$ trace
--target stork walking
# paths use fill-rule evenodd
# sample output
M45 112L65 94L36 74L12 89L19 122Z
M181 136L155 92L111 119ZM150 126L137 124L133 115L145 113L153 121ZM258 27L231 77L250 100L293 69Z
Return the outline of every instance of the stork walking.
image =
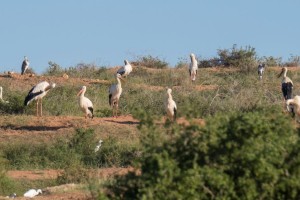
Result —
M79 96L79 106L81 109L85 114L85 118L87 119L87 117L92 118L94 117L93 112L93 103L86 97L84 95L86 91L86 86L82 86L82 87L78 94L76 95Z
M198 63L194 54L192 53L190 54L191 62L189 66L189 72L191 80L194 81L196 80L196 77L198 69Z
M258 67L258 72L259 78L261 81L264 73L265 68L265 64L259 64Z
M284 99L287 100L292 98L293 83L291 79L288 77L287 76L287 71L288 71L286 67L283 67L281 72L278 76L278 79L283 73L282 84L282 91Z
M42 99L48 92L48 91L56 86L56 84L54 83L49 84L47 81L44 81L39 83L31 89L26 97L24 102L24 106L27 106L31 101L36 100L37 111L36 115L38 116L42 116Z
M116 76L117 83L110 86L109 91L109 104L112 108L112 113L113 117L117 117L118 113L118 107L119 99L122 93L122 89L121 82L122 77L121 75L117 73Z
M165 107L167 115L167 117L170 119L168 120L174 121L176 120L177 108L176 104L172 97L172 89L168 88L167 89L167 97L165 101Z
M119 74L123 77L127 77L131 72L132 71L132 67L130 63L126 60L124 60L125 65L120 68L117 72L117 74Z
M3 93L3 89L0 85L0 101L4 103L9 103L9 101L7 101L3 100L2 91Z
M23 75L29 67L29 61L27 57L25 56L24 55L24 59L22 63L21 71L21 75Z

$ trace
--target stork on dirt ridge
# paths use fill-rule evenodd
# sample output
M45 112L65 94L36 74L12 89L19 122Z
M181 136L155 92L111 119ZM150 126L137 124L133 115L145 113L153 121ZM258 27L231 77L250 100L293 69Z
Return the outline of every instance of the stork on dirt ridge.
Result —
M27 57L25 56L24 55L24 59L22 63L21 71L21 75L23 75L29 67L29 61Z
M265 68L265 64L259 64L258 67L258 71L259 79L261 80L263 76Z
M82 86L82 87L78 94L76 95L79 96L79 106L81 109L85 114L85 118L89 117L92 118L94 117L93 112L93 105L91 101L86 97L84 95L86 91L86 86Z
M283 73L282 84L282 91L284 99L287 100L292 98L293 83L291 79L286 75L287 73L287 68L285 67L283 67L281 72L278 76L278 79Z
M192 54L194 53L190 54L191 62L189 66L189 72L191 80L194 81L196 80L196 77L198 69L198 63L196 59L194 54Z
M4 103L9 103L9 101L7 101L3 100L2 91L3 93L3 89L0 85L0 101Z
M118 111L118 107L119 99L122 93L122 89L121 82L122 77L121 75L117 73L116 76L117 83L110 86L109 91L109 104L112 108L112 113L113 117L117 117Z
M177 108L176 104L172 97L171 92L172 94L172 89L168 88L167 89L167 96L165 100L165 108L167 113L167 117L172 121L175 121L176 120Z
M130 63L126 60L124 60L125 65L120 68L117 72L119 74L123 77L127 77L131 72L132 71L132 67Z
M24 102L24 106L27 106L31 101L36 100L37 102L37 116L42 116L42 99L48 92L48 91L56 86L56 84L54 83L49 84L47 81L44 81L39 83L31 89L26 97Z

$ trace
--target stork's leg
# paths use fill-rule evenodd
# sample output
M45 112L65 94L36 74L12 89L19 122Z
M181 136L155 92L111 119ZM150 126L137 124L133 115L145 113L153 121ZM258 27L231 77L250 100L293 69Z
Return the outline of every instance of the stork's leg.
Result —
M39 100L37 100L36 105L36 116L38 116L39 110Z
M116 119L118 116L118 101L116 104Z
M40 116L42 116L42 98L40 101Z

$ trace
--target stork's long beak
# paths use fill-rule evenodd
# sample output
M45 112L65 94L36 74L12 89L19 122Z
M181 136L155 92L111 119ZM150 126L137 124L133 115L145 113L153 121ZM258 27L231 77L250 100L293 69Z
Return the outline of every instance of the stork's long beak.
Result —
M77 96L79 96L82 92L83 90L82 89L78 92Z
M121 79L123 82L127 82L125 81L127 80L122 77L120 77L120 81Z
M278 76L278 78L282 75L284 70L282 70Z

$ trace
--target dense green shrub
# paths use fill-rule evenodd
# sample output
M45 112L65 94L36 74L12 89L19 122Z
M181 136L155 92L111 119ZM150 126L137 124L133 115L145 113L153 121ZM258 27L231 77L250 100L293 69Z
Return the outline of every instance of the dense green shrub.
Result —
M253 68L256 67L256 52L254 47L248 46L244 48L237 48L235 44L231 49L219 49L218 52L219 59L223 64L225 66L237 67L238 68L242 71L244 72L248 72L252 71Z
M157 57L154 57L150 55L146 56L141 56L137 58L137 60L132 62L132 64L136 65L137 66L142 66L150 68L154 68L161 69L167 68L168 64L168 63L162 60Z
M114 183L109 186L110 192L109 198L119 199L299 199L299 183L295 180L299 179L299 155L298 150L299 136L287 116L280 112L278 106L267 109L259 109L246 113L218 114L207 119L204 128L197 125L186 126L167 126L163 133L154 126L147 114L140 115L145 124L140 127L145 134L143 141L145 149L140 162L141 173L131 173L122 177L118 177Z

